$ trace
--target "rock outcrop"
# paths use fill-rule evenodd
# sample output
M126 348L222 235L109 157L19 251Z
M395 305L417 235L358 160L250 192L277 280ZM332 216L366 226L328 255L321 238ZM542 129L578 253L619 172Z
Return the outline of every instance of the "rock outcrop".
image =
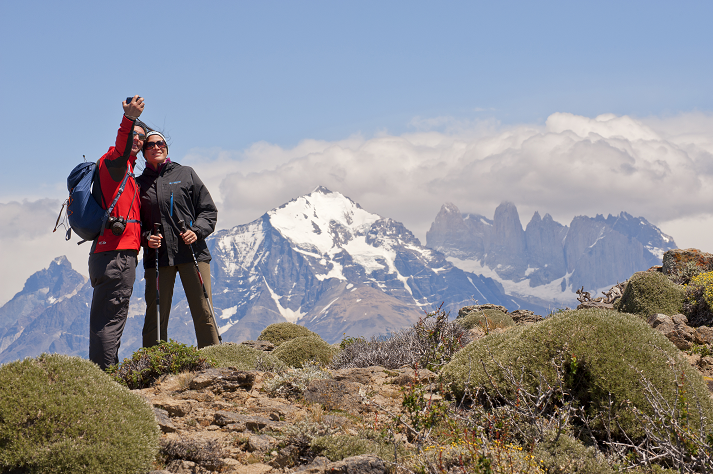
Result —
M682 314L678 314L671 316L657 313L650 316L647 321L649 325L664 335L677 347L683 351L690 350L693 344L706 345L713 343L713 328L706 326L702 326L695 328L689 326L687 317Z
M709 271L713 270L713 254L703 252L697 249L690 248L688 249L675 249L667 251L664 255L661 271L665 274L672 277L678 277L681 283L687 283L687 274L694 270L701 271Z

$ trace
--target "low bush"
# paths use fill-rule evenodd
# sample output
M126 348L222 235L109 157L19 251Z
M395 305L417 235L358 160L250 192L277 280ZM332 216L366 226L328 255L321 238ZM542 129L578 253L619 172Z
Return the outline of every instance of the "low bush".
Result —
M516 399L518 385L535 394L539 386L555 384L558 369L564 372L564 390L583 411L583 416L599 420L590 427L602 441L610 429L620 436L617 425L632 437L641 435L642 420L637 411L653 417L654 412L645 389L647 383L661 395L668 406L674 407L687 404L687 422L695 430L711 431L710 420L701 428L701 419L713 420L713 405L701 375L683 359L680 351L667 339L636 316L607 310L587 309L554 315L535 325L518 327L474 341L457 354L442 372L445 381L451 383L457 397L487 393L494 403L503 398ZM564 357L559 368L552 362L559 357Z
M470 341L470 336L459 320L449 321L447 312L439 309L423 317L412 327L394 332L389 338L373 338L369 340L362 338L352 338L343 346L343 350L336 355L331 366L336 369L380 366L390 369L397 369L404 366L426 368L436 371L449 362L454 355Z
M309 336L319 337L320 336L303 326L287 322L283 322L281 323L271 324L264 329L259 336L258 340L271 342L273 344L277 347L281 345L284 342L298 337Z
M146 388L152 385L164 374L176 374L187 371L197 371L212 367L216 364L204 356L195 346L191 346L171 340L148 348L142 348L135 352L130 359L126 359L118 365L107 368L107 372L118 382L132 389Z
M615 472L602 453L592 446L587 447L581 441L566 433L549 433L549 439L544 440L536 445L533 451L534 458L539 460L541 467L549 474L614 474Z
M200 349L199 352L205 357L215 362L217 367L233 367L238 370L263 370L267 369L271 372L282 372L288 367L278 358L272 354L241 344L232 343L228 342L223 344L210 346Z
M335 462L349 457L367 454L373 454L388 462L394 462L394 451L403 458L407 454L406 450L400 442L395 446L388 433L367 429L363 429L358 435L338 434L326 436L320 436L313 439L311 443L312 452L326 457L331 461Z
M36 358L29 358L0 366L0 472L13 472L35 474L74 473L145 473L150 471L158 451L159 429L151 406L139 396L115 382L92 362L75 357L43 354Z
M281 360L287 365L291 367L300 368L307 362L313 361L320 364L326 365L330 364L335 352L331 345L326 342L318 336L302 336L282 342L274 351L274 356Z
M619 302L615 306L619 312L635 314L647 319L652 314L659 313L670 315L681 313L685 296L685 291L683 287L672 282L662 272L636 272L630 279Z
M327 379L331 378L331 374L319 366L308 363L304 363L304 367L287 371L279 375L264 382L263 387L268 394L280 396L287 398L293 398L301 395L306 389L310 381L320 379Z
M471 329L476 326L477 326L484 330L486 333L493 329L500 328L504 329L510 327L515 326L515 323L511 317L505 312L495 309L485 309L483 310L470 312L463 317L456 320L467 329Z

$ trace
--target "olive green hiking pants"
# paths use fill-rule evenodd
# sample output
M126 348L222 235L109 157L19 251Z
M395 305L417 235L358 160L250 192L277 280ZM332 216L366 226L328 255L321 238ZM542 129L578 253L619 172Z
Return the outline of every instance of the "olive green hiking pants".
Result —
M204 296L202 287L194 263L187 263L174 266L159 267L160 324L162 341L168 340L168 325L176 274L179 273L191 313L195 329L198 348L219 344L218 333L210 313L210 308ZM145 299L147 306L146 314L142 334L144 347L149 347L157 344L156 283L156 274L155 267L145 268ZM199 262L198 265L212 305L210 266L208 262Z

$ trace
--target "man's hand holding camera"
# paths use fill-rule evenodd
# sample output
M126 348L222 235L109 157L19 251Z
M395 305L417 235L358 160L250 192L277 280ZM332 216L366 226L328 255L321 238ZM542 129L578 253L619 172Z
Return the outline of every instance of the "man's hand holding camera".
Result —
M122 104L126 117L133 120L137 119L143 111L145 106L143 98L137 95L133 97L128 97Z

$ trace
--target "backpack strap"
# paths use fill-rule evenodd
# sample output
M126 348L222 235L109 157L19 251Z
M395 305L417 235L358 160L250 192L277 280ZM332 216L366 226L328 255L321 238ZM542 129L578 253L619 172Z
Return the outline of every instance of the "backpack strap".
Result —
M124 190L127 181L130 175L134 179L134 174L129 171L127 166L127 171L119 187L119 189L109 208L106 211L102 220L102 223L101 227L103 233L105 226L110 214ZM131 220L131 222L139 222L141 221ZM128 219L126 222L130 222Z

